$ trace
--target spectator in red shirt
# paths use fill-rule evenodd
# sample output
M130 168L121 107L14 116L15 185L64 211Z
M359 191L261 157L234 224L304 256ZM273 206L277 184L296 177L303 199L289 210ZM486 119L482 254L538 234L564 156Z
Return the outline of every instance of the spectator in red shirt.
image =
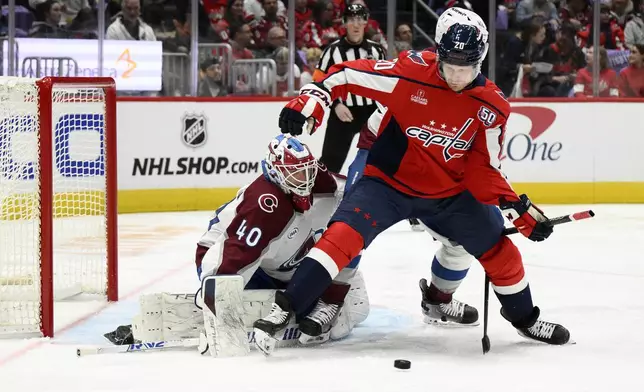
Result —
M615 97L619 96L619 90L618 86L617 75L615 71L609 67L607 52L605 48L600 48L600 70L599 97ZM588 47L586 53L586 59L588 66L580 70L577 75L573 89L576 97L593 97L593 72L592 68L594 48Z
M611 13L610 6L606 4L601 4L600 25L600 46L601 46L607 49L624 49L624 41L625 43L624 33L617 20ZM581 40L580 47L585 47L590 46L593 41L593 31L592 24L588 24L585 29L578 34Z
M345 0L331 0L334 6L334 12L333 23L337 26L341 26L342 24L342 17L345 9L348 4Z
M313 19L306 22L302 29L299 33L301 34L300 41L303 47L309 48L314 47L323 48L330 43L338 39L340 35L336 27L333 22L334 10L334 4L328 0L319 0L313 8Z
M215 27L218 22L224 18L226 12L227 0L201 0L202 6L209 19L212 26Z
M250 26L247 24L243 24L239 25L234 25L230 27L230 31L231 37L230 43L232 47L233 60L248 59L253 59L254 55L248 48L252 40L252 34Z
M278 14L278 0L263 0L262 3L264 15L257 24L254 29L254 35L255 47L262 50L265 46L269 30L273 27L279 27L286 31L287 29L287 19Z
M221 42L228 42L231 40L232 36L230 29L234 25L248 24L252 28L254 24L254 17L245 13L243 5L243 0L228 0L225 12L223 18L217 21L214 27L215 32L218 34Z
M587 0L568 0L565 6L560 9L560 18L562 23L570 22L578 31L592 23L592 8Z
M295 31L297 32L301 31L306 22L312 19L312 10L308 6L308 0L295 0ZM301 44L296 46L301 47Z
M640 44L636 44L632 49L629 59L629 66L620 73L619 78L620 95L626 97L644 97L644 45Z

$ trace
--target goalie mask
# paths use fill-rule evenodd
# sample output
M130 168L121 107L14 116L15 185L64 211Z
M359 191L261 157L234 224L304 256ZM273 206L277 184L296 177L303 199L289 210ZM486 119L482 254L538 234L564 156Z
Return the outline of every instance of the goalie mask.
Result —
M296 197L306 198L310 195L315 182L318 168L318 163L316 158L312 154L307 146L294 137L289 135L279 135L269 143L267 156L262 162L262 169L265 176L270 181L281 187L287 193L291 193ZM293 199L297 202L297 198Z

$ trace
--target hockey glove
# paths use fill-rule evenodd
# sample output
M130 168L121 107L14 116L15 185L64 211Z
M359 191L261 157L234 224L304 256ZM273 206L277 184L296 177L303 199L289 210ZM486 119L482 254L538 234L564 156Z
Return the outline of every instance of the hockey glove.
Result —
M302 88L298 97L290 101L282 110L279 117L279 126L282 133L289 133L294 136L302 135L305 124L308 134L314 133L318 127L322 124L325 114L331 104L330 96L327 90L322 87L315 84L308 84Z
M553 231L553 226L549 220L540 209L533 205L526 195L524 194L519 197L520 201L510 202L501 197L499 206L503 213L525 237L533 241L538 242L542 241L549 237Z

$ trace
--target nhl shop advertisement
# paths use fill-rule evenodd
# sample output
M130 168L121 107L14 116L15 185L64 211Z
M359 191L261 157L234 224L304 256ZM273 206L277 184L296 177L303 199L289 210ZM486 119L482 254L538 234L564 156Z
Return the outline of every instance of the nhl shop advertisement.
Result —
M285 103L280 101L234 101L182 100L173 101L119 101L117 108L119 159L119 188L123 190L194 189L236 189L254 180L261 172L261 161L266 153L266 147L270 140L280 132L277 126L278 115ZM512 103L512 113L506 127L504 148L500 153L501 169L513 185L529 184L534 185L544 184L570 186L582 183L595 188L598 183L644 183L644 157L638 149L644 142L644 133L636 129L644 103L583 102L551 103L521 101ZM302 135L301 138L319 158L324 140L324 128L311 135ZM355 155L355 147L348 156L344 168L344 172Z
M119 102L117 108L117 121L119 133L119 189L220 188L238 188L251 181L261 172L261 161L265 154L265 147L277 130L268 129L262 124L263 120L272 116L271 110L262 109L262 103L248 104L258 116L248 116L248 112L240 112L238 103L163 102Z

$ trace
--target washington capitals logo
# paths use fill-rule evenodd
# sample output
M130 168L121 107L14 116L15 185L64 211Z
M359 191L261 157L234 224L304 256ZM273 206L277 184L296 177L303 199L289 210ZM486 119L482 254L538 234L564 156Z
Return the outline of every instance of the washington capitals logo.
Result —
M428 147L432 145L442 146L443 159L447 162L454 158L458 158L462 157L464 152L470 149L474 136L469 140L460 139L467 130L469 126L474 122L470 117L460 129L454 127L453 130L456 133L450 135L446 132L431 127L432 131L417 127L410 127L405 130L407 136L421 140L424 147Z
M408 58L413 62L419 65L425 66L429 66L428 65L425 61L420 53L413 50L408 51Z

